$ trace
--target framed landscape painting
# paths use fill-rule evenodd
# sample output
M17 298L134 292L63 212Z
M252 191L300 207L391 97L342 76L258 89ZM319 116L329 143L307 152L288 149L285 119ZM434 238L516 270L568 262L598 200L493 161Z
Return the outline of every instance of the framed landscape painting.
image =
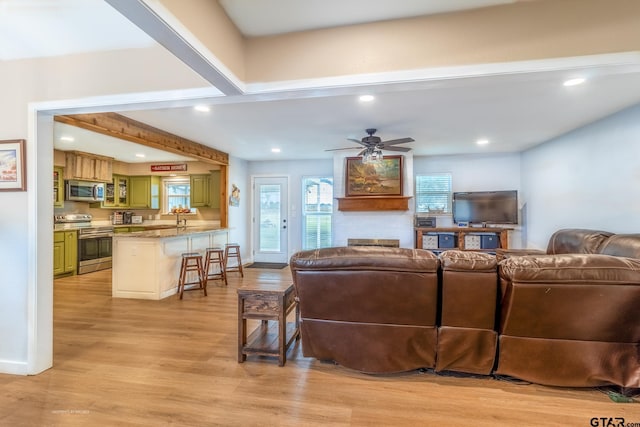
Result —
M26 191L26 177L25 144L25 140L5 140L0 142L0 191Z
M383 156L382 161L376 162L363 163L361 157L352 157L346 158L346 171L345 196L402 196L403 183L402 156Z

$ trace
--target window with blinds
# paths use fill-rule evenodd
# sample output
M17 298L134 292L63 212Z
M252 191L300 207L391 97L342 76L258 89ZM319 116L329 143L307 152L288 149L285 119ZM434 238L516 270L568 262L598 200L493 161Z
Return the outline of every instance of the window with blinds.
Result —
M416 195L415 199L416 205L416 213L426 213L436 215L451 214L452 210L452 181L450 173L439 173L441 174L420 175L416 175Z
M305 177L302 182L303 196L303 205L302 209L303 219L303 240L302 245L303 249L314 249L332 246L332 223L333 201L333 178L329 177Z

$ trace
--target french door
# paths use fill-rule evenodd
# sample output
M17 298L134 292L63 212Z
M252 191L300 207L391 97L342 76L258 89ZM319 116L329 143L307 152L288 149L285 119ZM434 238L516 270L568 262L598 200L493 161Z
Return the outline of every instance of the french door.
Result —
M288 219L288 177L255 177L253 188L253 220L254 252L253 256L254 262L288 263L288 232L289 228Z

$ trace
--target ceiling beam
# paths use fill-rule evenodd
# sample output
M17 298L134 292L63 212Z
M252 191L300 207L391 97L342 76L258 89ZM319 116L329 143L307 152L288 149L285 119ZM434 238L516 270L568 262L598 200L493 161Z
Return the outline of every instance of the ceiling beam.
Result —
M182 36L163 19L148 5L142 0L104 0L152 38L206 80L226 95L239 95L244 93L233 80L226 75L221 64L215 64L202 53L191 43Z
M207 146L167 132L121 115L116 113L97 113L95 114L60 115L54 117L55 121L63 123L146 146L193 158L203 162L219 165L229 165L228 154Z

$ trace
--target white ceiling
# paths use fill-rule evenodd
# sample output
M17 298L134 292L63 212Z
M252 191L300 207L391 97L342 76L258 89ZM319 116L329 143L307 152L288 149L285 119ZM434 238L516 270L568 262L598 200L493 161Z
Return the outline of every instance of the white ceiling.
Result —
M188 107L167 109L123 112L126 116L217 148L238 157L249 160L301 159L331 158L333 153L324 150L357 146L346 138L364 138L366 128L376 128L382 140L413 137L415 142L402 145L412 148L414 155L437 155L520 151L535 145L640 101L640 93L629 88L640 87L640 66L635 66L635 72L628 72L627 67L613 67L600 69L574 69L570 72L562 71L526 74L511 74L389 86L368 86L367 93L376 93L376 100L367 104L359 103L357 94L335 95L326 90L327 96L252 102L215 104L221 99L212 99L210 113L199 113ZM588 77L587 83L579 86L563 87L563 80L577 75ZM479 146L474 142L480 138L490 139L490 145ZM281 153L272 153L270 148L281 148Z
M228 15L244 36L261 36L308 30L419 16L514 3L521 0L303 0L218 0Z
M0 60L9 60L66 55L94 51L148 47L155 44L154 40L107 4L100 0L0 0Z
M620 58L615 56L580 66L575 63L540 66L541 72L489 72L475 77L470 73L444 78L418 78L409 83L350 86L331 89L286 90L269 92L268 96L256 89L245 95L206 99L211 108L209 113L197 113L184 102L179 107L137 111L122 109L121 114L247 160L304 159L332 158L333 153L324 150L356 146L346 138L363 138L366 128L376 128L382 140L413 136L415 142L406 145L417 155L436 155L520 151L603 117L640 101L640 92L633 89L640 86L640 60L637 55ZM378 20L395 16L413 16L513 1L444 0L219 0L246 34L274 33ZM77 51L105 49L92 35L120 40L110 48L139 47L150 39L102 0L0 0L0 36L6 23L35 18L41 28L64 28L65 40L88 42ZM125 145L121 151L112 138L97 134L87 135L77 128L59 128L56 123L56 134L76 130L84 144L72 148L111 156L132 163L131 154L142 148ZM32 56L59 54L45 46L48 39L58 37L57 32L31 33L27 41L20 32L8 44ZM562 87L563 80L579 75L587 77L586 83L580 86ZM163 159L157 152L137 161L161 161L184 160L168 154ZM376 94L375 102L360 105L356 95L366 93ZM491 144L479 147L474 143L479 138L488 138ZM12 51L0 43L0 55ZM69 149L56 139L55 148ZM281 153L272 153L270 148L281 148ZM267 4L270 11L261 10ZM626 65L597 65L601 63Z

